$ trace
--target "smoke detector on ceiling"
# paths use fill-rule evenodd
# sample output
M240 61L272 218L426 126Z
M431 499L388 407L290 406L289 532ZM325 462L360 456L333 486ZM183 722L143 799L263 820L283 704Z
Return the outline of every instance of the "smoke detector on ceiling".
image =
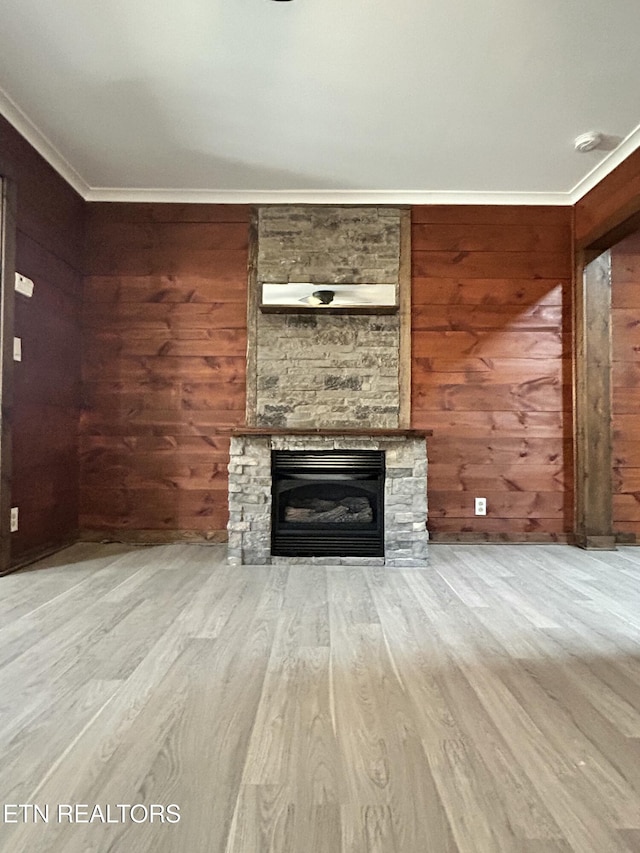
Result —
M576 137L574 141L574 146L575 150L582 153L591 151L602 147L602 143L604 142L604 136L602 133L594 131L590 131Z

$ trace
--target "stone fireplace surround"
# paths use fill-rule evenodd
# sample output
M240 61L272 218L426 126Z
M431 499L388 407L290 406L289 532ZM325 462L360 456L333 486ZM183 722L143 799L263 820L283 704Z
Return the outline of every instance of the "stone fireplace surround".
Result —
M250 233L247 365L247 426L230 431L228 558L233 565L255 565L308 563L326 565L382 565L399 568L427 566L427 469L426 438L432 433L408 429L410 416L411 223L409 210L383 206L269 205L255 208ZM273 450L290 451L375 450L385 454L384 517L384 557L275 556L271 554L272 495L271 460ZM398 313L358 315L311 310L273 314L259 311L262 283L280 284L300 281L323 285L347 283L356 289L359 283L396 285Z
M428 535L426 528L427 506L427 468L426 439L431 433L427 431L405 430L369 430L365 431L331 430L305 431L249 428L236 431L231 438L229 473L228 562L233 565L306 564L333 565L382 565L392 568L421 568L427 565ZM271 555L271 450L329 450L383 450L386 465L384 509L384 557L284 557Z
M390 429L409 426L410 362L410 212L399 208L325 205L273 205L258 207L252 229L252 252L256 261L250 264L248 317L247 424L263 428L342 429L348 434L366 427ZM392 314L355 315L349 312L325 314L316 308L301 313L264 313L258 308L263 283L276 285L288 282L310 282L326 288L334 284L350 284L356 293L359 284L396 286L399 312Z

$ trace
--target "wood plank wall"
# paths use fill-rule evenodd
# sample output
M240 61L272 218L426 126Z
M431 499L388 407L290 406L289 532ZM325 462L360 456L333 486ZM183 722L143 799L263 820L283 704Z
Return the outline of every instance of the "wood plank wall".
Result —
M573 487L571 369L571 209L559 207L427 206L413 208L412 248L413 276L412 426L435 430L429 446L429 529L433 539L544 541L562 539L573 530ZM487 497L487 517L474 516L474 496Z
M79 317L82 287L82 256L84 201L4 119L0 117L0 172L16 183L17 205L16 268L35 282L34 297L28 298L17 294L15 298L15 335L22 338L23 361L14 365L12 505L19 507L19 531L11 535L11 563L19 563L73 539L78 525L77 431L80 395L80 340Z
M609 248L624 235L631 233L624 225L632 219L637 220L640 213L640 149L637 149L575 204L575 243L578 248L593 247L604 249ZM636 230L640 223L635 221L632 230Z
M205 205L86 204L6 121L0 117L0 173L14 180L18 191L17 266L36 281L35 298L16 297L16 333L23 338L24 360L15 373L12 503L20 507L20 531L11 538L14 564L72 539L79 521L77 421L80 403L80 310L83 231L86 213L86 300L84 310L84 395L81 430L81 523L85 530L144 538L205 537L226 527L227 440L215 435L218 428L244 421L246 283L248 208ZM413 209L413 381L412 426L435 429L430 445L430 527L434 538L561 539L573 525L570 375L570 274L571 210L562 208L428 206ZM618 533L636 536L640 455L635 428L637 283L628 245L614 260L614 508ZM575 206L575 236L577 246L598 245L640 209L640 152L634 153ZM488 517L474 517L472 498L477 495L488 497Z
M613 527L618 540L637 543L640 536L640 234L636 234L613 247L611 253L612 299L612 375L613 491Z
M81 420L81 525L83 530L148 541L211 537L226 529L228 439L215 435L217 429L245 421L246 298L249 208L240 206L93 203L88 205L85 297L83 315L83 408Z

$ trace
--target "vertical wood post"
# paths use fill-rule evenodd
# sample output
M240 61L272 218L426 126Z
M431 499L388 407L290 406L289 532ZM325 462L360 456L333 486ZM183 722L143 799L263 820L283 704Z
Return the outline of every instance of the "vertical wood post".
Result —
M612 485L611 393L610 386L611 364L611 259L608 251L587 263L581 274L582 262L578 267L576 277L575 323L575 378L574 389L576 468L576 522L577 544L585 549L615 550L615 539L613 533Z
M411 309L412 286L411 275L411 209L401 210L400 219L400 244L398 289L399 313L399 409L398 427L403 428L409 428L411 420Z
M247 426L255 426L257 422L257 330L259 297L257 275L259 211L253 207L251 214L249 229L248 256L247 325L246 389L246 401L245 418Z
M10 180L0 179L1 196L0 225L0 397L1 405L0 428L0 575L9 570L11 558L11 540L10 523L12 468L12 434L11 430L13 395L13 346L14 324L15 278L16 198L15 185Z

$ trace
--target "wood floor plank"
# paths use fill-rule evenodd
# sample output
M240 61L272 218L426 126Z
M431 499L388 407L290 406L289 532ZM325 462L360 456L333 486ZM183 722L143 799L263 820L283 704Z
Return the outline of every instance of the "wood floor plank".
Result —
M561 678L553 680L553 674L546 674L543 666L530 666L501 674L503 681L511 693L528 711L533 720L557 754L562 755L572 769L570 775L576 791L584 788L583 800L596 802L593 792L598 791L598 808L607 815L607 821L615 826L635 827L640 819L637 795L629 781L616 770L617 756L622 745L609 758L602 754L599 743L594 743L593 710L586 714L579 708L568 715L563 707L563 694L568 688ZM547 692L545 688L550 682L554 688ZM590 783L583 786L583 777Z
M449 614L458 604L451 601L448 611L435 622L438 634L446 646L456 650L456 662L512 750L527 767L536 766L534 783L546 806L570 841L580 850L591 851L608 844L613 851L618 841L609 816L604 825L593 821L593 814L584 801L590 801L591 808L602 808L602 801L596 807L595 788L591 785L583 785L571 752L574 739L580 740L580 732L576 729L562 749L558 750L551 725L546 726L544 714L537 715L540 695L536 695L535 684L530 685L533 695L524 699L514 696L504 680L520 672L519 662L515 661L511 667L492 636L479 630L473 613L460 611L454 621ZM433 618L433 603L438 597L437 585L429 583L434 597L425 595L427 583L424 579L408 576L407 581L430 609L424 612ZM553 772L542 785L540 780L551 768ZM464 626L465 644L460 643L461 626ZM555 787L556 797L548 796ZM573 797L567 798L568 790L573 791ZM538 728L535 723L542 723L543 729ZM630 793L625 791L625 803ZM594 763L599 759L596 751Z
M479 664L472 669L463 663L463 671L490 715L494 718L511 749L518 753L546 806L561 828L571 846L577 851L592 853L605 849L618 852L627 849L618 843L614 826L605 819L595 789L582 782L576 767L548 741L546 732L541 731L531 719L526 708L522 707L504 684L503 678L496 675L489 668Z
M103 546L92 543L79 543L50 556L36 565L41 568L37 569L32 565L2 579L2 596L0 600L0 625L5 626L20 617L36 611L42 606L55 607L55 600L79 584L84 583L88 580L87 572L88 562L97 569L116 561L131 551L129 547L118 544ZM30 593L28 597L24 596L25 582L29 587ZM46 568L58 570L54 572L41 571Z
M415 604L397 609L391 614L380 593L378 600L384 629L388 634L390 651L407 693L414 723L419 732L428 770L421 773L421 786L414 786L418 797L415 804L425 817L425 825L430 829L421 842L425 850L470 850L478 843L488 850L514 850L514 836L508 831L506 818L499 803L493 808L491 822L481 803L495 798L496 787L481 759L475 754L472 762L476 770L476 776L466 774L467 752L476 750L474 745L466 740L445 697L437 674L443 662L442 650L429 642L437 638L423 633L424 615ZM505 832L499 842L490 823L501 824ZM391 582L401 589L399 576L394 575ZM407 591L399 597L408 603Z
M253 851L265 851L265 853L297 853L294 843L295 806L287 797L287 793L284 787L276 785L249 785L242 786L225 853L253 853Z
M394 835L393 821L390 807L378 804L354 808L343 808L342 817L342 831L341 848L344 853L401 853L402 849Z
M456 841L460 851L471 850L478 844L488 850L517 850L533 822L537 836L553 835L555 827L543 804L532 789L509 748L501 739L447 650L442 648L437 666L431 665L433 682L438 691L443 710L440 743L434 739L430 747L435 759L436 780L444 806L449 816ZM450 614L454 603L450 601L447 610L438 610L433 603L444 590L425 578L407 578L408 584L430 588L430 609L413 618L413 629L418 647L423 646L429 636L441 638L443 621L452 626ZM419 714L426 706L416 692ZM528 812L537 813L539 823L527 818ZM407 680L411 692L416 678ZM472 716L472 708L480 712L479 716ZM467 773L469 765L474 767L474 773Z
M300 609L301 613L297 622L298 642L300 646L319 646L328 647L330 643L327 578L326 568L315 566L291 566L287 587L286 607L293 610Z
M24 727L3 746L0 768L0 790L5 791L5 802L27 803L34 788L34 781L43 778L56 758L63 755L77 732L90 722L111 698L119 686L120 682L92 679L77 684L74 690L63 694L46 708L30 725ZM58 720L58 724L52 729L50 722L52 713Z
M275 634L287 573L275 571L260 587L262 591L257 605L249 617L227 625L225 631L212 642L204 640L212 653L199 661L199 672L195 673L187 715L177 747L189 772L182 772L175 788L175 802L183 802L191 815L181 828L180 842L185 850L225 850L241 786L242 775Z
M438 736L426 737L426 732L431 732L451 734L452 718L430 672L430 663L437 659L427 640L423 645L415 636L413 620L422 618L416 605L407 597L406 590L398 582L399 576L394 573L382 578L372 571L368 577L381 621L387 654L402 691L396 694L396 701L393 706L399 751L402 756L403 782L401 789L412 791L411 798L395 816L403 818L397 830L404 849L453 853L458 850L427 753L430 746L438 745ZM429 721L421 726L421 715L426 709L419 713L414 703L414 688L419 681L428 695ZM422 703L425 693L418 697L418 704ZM417 674L413 667L417 664L419 668Z
M500 795L507 819L515 834L517 848L526 839L550 839L563 840L562 832L533 786L518 760L502 737L463 674L452 665L442 675L443 692L468 742L475 744L480 756L494 779L500 779Z
M147 548L83 543L0 581L0 802L47 804L177 804L180 822L0 822L0 853L395 853L639 853L640 842L640 551L586 552L564 546L433 545L425 571L386 570L382 567L228 566L224 545L172 545Z

